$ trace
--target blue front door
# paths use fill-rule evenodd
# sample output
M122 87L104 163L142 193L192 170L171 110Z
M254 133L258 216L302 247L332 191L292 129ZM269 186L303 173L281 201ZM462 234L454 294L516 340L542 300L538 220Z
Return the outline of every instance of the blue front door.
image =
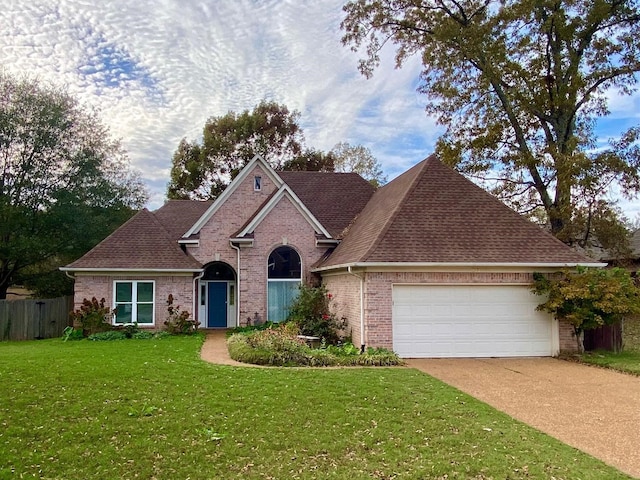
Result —
M207 326L208 328L227 327L227 282L208 282L208 303Z

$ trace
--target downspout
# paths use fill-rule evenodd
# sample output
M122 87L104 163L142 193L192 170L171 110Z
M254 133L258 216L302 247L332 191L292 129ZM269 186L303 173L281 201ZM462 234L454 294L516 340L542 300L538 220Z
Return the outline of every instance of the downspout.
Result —
M240 278L240 248L234 244L230 240L230 245L237 253L237 267L236 290L236 327L240 327L240 305L241 301Z
M197 299L200 292L196 285L196 281L197 282L204 277L205 271L203 270L198 276L194 277L193 288L192 307L193 317L191 317L200 321L199 314L199 310L200 309L196 310L197 306Z
M358 275L352 271L352 266L348 266L348 273L354 276L360 280L360 331L361 346L360 348L362 354L365 350L364 333L364 279L362 276Z

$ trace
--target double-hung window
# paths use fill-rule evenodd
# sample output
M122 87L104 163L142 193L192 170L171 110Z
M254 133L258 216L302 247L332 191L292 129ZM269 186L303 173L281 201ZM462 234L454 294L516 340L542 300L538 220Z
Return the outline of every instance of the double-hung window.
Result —
M119 324L136 323L140 325L154 325L154 293L155 285L153 281L114 281L114 304L115 312L114 323Z

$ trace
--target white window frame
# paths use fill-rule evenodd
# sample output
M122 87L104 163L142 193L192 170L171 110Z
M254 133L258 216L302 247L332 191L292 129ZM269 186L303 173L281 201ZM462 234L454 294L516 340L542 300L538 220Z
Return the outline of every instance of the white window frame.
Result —
M254 177L254 191L261 191L262 189L262 176L258 175L257 175L255 176Z
M115 310L119 304L126 304L129 302L116 302L116 292L117 284L127 283L132 285L132 297L131 302L132 308L131 323L136 323L142 326L146 326L151 327L155 326L155 307L156 285L154 280L115 280L113 283L113 308L114 310L112 322L113 325L126 325L126 323L117 323L117 319ZM151 302L137 302L137 287L138 283L151 283L152 285L153 293ZM137 308L133 308L133 305L139 305L137 304L152 305L152 323L139 323L137 320Z

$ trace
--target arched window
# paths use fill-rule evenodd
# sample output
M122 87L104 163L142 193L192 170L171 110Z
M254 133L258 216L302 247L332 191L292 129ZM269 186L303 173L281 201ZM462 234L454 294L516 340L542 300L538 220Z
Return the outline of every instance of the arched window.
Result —
M288 246L282 246L277 248L269 255L267 267L268 273L268 321L278 322L286 320L288 315L290 306L298 294L302 276L301 262L299 254L292 248Z

